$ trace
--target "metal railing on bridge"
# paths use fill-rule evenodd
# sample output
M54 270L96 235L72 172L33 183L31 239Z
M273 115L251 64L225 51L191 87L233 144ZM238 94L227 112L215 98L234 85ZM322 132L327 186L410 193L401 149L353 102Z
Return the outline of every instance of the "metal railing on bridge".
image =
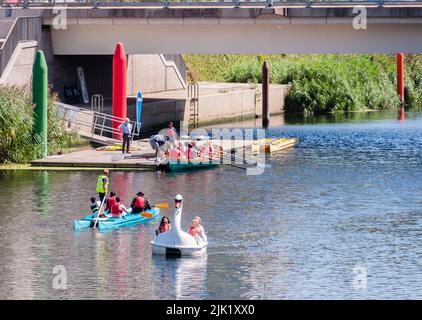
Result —
M42 22L40 17L18 17L14 22L8 33L6 37L2 42L0 49L0 76L2 75L19 42L31 40L39 41L41 37L41 28Z
M113 122L124 123L126 119L99 112L97 111L85 109L62 103L57 103L56 105L62 112L62 118L67 129L76 131L81 136L91 141L107 145L110 145L121 142L117 139L113 139L113 134L122 134L121 130L113 127ZM131 139L132 141L136 137L140 136L135 122L131 121L132 126Z
M1 7L44 7L63 6L88 7L96 8L103 7L118 7L122 6L129 7L246 7L250 6L259 7L321 7L352 6L357 4L367 6L422 6L422 0L330 0L164 0L160 1L146 0L0 0Z

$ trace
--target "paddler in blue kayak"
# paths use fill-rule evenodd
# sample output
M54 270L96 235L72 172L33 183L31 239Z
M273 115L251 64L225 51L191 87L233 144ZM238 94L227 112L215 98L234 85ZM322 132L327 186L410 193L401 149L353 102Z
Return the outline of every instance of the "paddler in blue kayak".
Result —
M91 208L90 206L91 210L92 215L93 214L97 214L99 209L100 209L101 204L100 201L96 201L96 198L95 197L91 197Z
M148 202L145 197L144 193L140 191L139 191L136 196L132 201L131 205L132 211L130 211L134 214L140 213L146 210L147 209L151 209L151 208Z
M109 170L105 168L103 174L98 176L97 181L96 191L97 191L99 195L100 201L102 203L105 196L108 191L109 181L108 174L109 176Z
M111 215L109 215L113 218L120 218L128 213L129 213L125 206L124 205L120 203L120 198L118 195L116 198L116 202L111 208ZM126 213L123 213L124 212Z
M112 205L113 206L116 202L116 193L112 191L111 191L109 196L106 201L106 207L105 211L111 212Z

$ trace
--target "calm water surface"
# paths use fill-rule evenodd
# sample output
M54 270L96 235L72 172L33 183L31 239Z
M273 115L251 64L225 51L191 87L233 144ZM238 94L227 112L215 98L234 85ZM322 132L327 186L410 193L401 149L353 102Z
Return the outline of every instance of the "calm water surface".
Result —
M102 233L91 230L73 232L72 221L88 213L90 195L95 195L97 172L0 172L0 200L2 204L0 230L0 299L40 298L93 299L244 299L391 299L422 298L422 113L415 112L407 115L407 121L396 121L394 112L336 118L284 119L284 125L269 128L268 135L300 137L300 144L294 149L276 154L266 159L271 166L261 176L246 176L244 171L230 167L174 175L158 172L113 172L110 179L113 190L118 191L127 205L138 190L144 191L152 202L171 202L176 193L183 194L185 201L182 225L187 225L195 215L201 215L210 242L207 256L203 258L168 259L151 255L150 243L158 222ZM63 265L67 272L67 290L53 290L53 267ZM173 211L165 208L162 213L172 217Z

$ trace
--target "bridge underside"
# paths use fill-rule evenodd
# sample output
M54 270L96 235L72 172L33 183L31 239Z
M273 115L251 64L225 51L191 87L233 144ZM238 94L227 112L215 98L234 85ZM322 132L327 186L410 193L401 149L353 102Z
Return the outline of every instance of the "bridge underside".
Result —
M104 21L100 24L98 19L91 24L68 25L66 29L52 30L53 53L58 55L89 54L112 54L117 42L123 42L127 54L152 54L161 53L184 54L188 53L205 54L252 54L265 53L269 54L290 53L393 53L401 52L408 53L422 53L422 23L396 23L382 22L374 23L368 22L366 30L354 30L351 19L338 22L322 23L307 21L300 24L285 23L282 19L268 20L258 23L252 21L232 21L228 23L205 21L179 22L164 20L159 23L148 24L128 23L115 24Z
M422 53L422 8L367 8L365 12L367 18L366 29L354 29L353 24L354 18L362 28L363 22L351 6L347 8L223 8L184 9L180 8L162 9L84 9L67 10L65 29L54 29L56 17L51 10L41 10L44 24L51 26L54 55L83 54L113 54L116 42L123 42L127 54L146 54L169 53L173 54L194 53L202 54L249 53L376 53Z

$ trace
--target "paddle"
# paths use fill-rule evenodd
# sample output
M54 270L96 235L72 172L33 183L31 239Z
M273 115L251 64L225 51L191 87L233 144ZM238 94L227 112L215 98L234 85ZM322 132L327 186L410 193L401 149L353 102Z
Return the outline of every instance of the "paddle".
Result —
M96 224L97 225L100 214L106 200L107 196L105 195L101 204L100 208L99 208L95 223L94 224L94 228L96 228Z
M158 203L154 205L151 207L155 207L163 209L168 208L169 208L169 204L167 203Z
M151 206L154 207L160 208L162 209L169 208L169 204L167 203L158 203L154 205ZM152 218L153 216L153 214L148 212L143 212L139 214L142 216L148 218Z

